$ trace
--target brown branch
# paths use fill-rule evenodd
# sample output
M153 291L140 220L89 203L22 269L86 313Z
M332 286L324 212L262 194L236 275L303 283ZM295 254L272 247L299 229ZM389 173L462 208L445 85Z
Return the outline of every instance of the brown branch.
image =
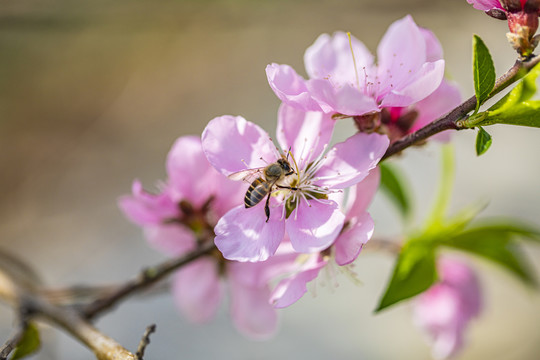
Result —
M452 129L457 130L465 129L459 126L459 121L476 108L476 97L472 96L447 114L418 130L393 143L388 149L382 159L383 160L396 154L409 147L434 135L443 131ZM507 72L497 79L494 88L489 97L489 99L522 77L524 73L528 72L533 67L540 62L540 56L536 56L524 62L517 60L515 63Z
M17 283L18 277L12 278L7 271L0 271L0 299L5 301L13 307L17 308L21 316L21 321L27 323L35 319L40 319L63 329L73 336L89 348L95 355L98 360L136 360L135 355L128 351L114 340L99 331L86 320L73 308L63 307L52 304L43 297L31 287L27 287ZM20 331L16 332L5 345L5 353L9 354L19 341Z
M156 326L157 325L153 324L146 328L146 330L138 346L137 353L136 351L136 356L137 360L143 360L144 354L146 348L150 343L150 335L156 330Z
M88 319L91 319L108 309L112 307L121 301L137 292L150 286L161 280L172 272L196 259L204 255L208 254L216 249L213 240L205 243L193 251L178 258L170 260L151 268L144 270L135 278L122 285L112 293L98 299L80 309L81 314Z

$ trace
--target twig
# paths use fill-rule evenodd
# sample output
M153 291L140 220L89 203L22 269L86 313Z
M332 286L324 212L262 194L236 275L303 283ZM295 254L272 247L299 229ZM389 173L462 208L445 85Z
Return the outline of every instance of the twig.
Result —
M0 349L0 360L6 360L11 353L17 346L23 337L25 332L28 327L28 323L25 321L19 321L19 325L15 331L12 335L4 344Z
M137 349L136 356L137 360L143 360L144 354L146 348L150 342L150 335L156 330L156 326L157 325L153 324L147 327L145 332L142 337Z
M80 310L84 317L88 319L92 319L97 315L110 308L125 298L159 281L172 272L198 258L211 252L216 249L215 244L211 241L205 243L193 251L180 257L147 269L142 272L135 278L122 285L113 293L98 299L84 307Z
M395 142L389 147L382 160L392 156L408 147L428 138L442 131L451 129L458 130L464 129L458 125L458 121L464 118L467 114L475 109L476 105L476 97L473 96L454 109L444 116ZM518 60L507 72L497 79L494 88L489 97L492 97L507 87L522 76L521 71L523 70L527 71L540 62L540 56L536 56L525 62Z

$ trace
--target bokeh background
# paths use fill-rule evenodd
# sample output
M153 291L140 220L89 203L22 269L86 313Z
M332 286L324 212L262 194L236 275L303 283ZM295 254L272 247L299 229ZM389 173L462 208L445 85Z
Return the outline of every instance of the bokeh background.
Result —
M195 0L113 1L18 0L0 2L0 247L21 257L38 269L46 284L57 287L78 284L105 284L129 279L143 267L157 263L164 258L147 247L140 229L126 221L116 206L117 197L130 191L131 181L137 177L149 188L165 176L164 163L168 150L177 136L201 133L208 120L223 114L241 115L273 132L279 103L266 82L264 67L270 62L288 63L303 73L303 52L321 32L350 31L374 51L388 25L410 12L418 24L434 30L444 47L448 74L458 82L465 96L472 96L471 41L473 32L481 36L493 53L498 75L513 64L515 56L505 39L506 25L472 9L464 0L272 0ZM430 359L430 352L421 333L412 325L410 304L404 303L376 316L372 313L391 270L393 260L388 254L365 252L355 264L363 285L353 285L344 275L338 278L339 288L318 284L315 296L306 295L300 302L281 312L281 331L269 342L250 342L237 333L229 320L226 304L214 322L203 326L191 325L176 312L169 294L130 300L98 321L97 327L134 351L147 324L157 323L158 328L147 351L147 359L421 359ZM484 214L515 216L537 224L540 212L539 129L490 127L494 144L488 153L478 159L474 153L474 131L454 133L457 161L457 177L452 207L454 211L476 200L491 200ZM484 314L471 325L462 359L537 359L540 352L540 296L490 264L473 259L482 281L485 298ZM417 220L422 219L431 204L439 172L440 147L435 143L420 149L410 149L397 161L405 171L416 200ZM43 349L34 359L93 359L88 350L57 330L45 328ZM402 224L385 198L379 195L371 209L379 235L399 234ZM10 308L0 306L0 340L10 335L13 316ZM528 247L528 254L539 272L540 249ZM352 130L349 123L338 125L341 133Z

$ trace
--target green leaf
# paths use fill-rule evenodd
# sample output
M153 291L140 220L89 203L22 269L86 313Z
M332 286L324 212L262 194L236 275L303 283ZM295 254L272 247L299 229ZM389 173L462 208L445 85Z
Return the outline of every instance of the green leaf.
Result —
M396 262L394 269L393 274L385 292L378 305L376 312L380 311L403 300L410 298L421 293L429 288L437 279L434 249L426 243L418 242L408 242L403 248Z
M13 354L11 360L21 359L28 356L32 354L38 350L40 346L40 341L39 332L37 328L34 324L30 323L26 329Z
M488 49L479 36L475 35L473 37L473 70L475 93L477 99L477 103L475 113L477 112L480 106L489 96L494 87L496 77L495 70L491 56Z
M381 177L381 182L380 186L382 190L396 206L402 215L404 219L408 219L411 213L411 208L408 194L405 189L403 177L399 170L395 167L386 163L380 163Z
M533 100L532 97L536 94L537 88L536 83L537 79L540 74L540 64L537 64L513 89L500 100L486 111L472 116L468 119L463 121L463 126L467 127L486 126L496 124L504 124L535 127L540 127L540 100Z
M446 240L443 244L447 246L451 247L477 255L487 259L504 268L526 284L531 286L536 285L536 280L530 264L524 255L522 249L516 239L518 236L535 239L536 240L540 239L540 233L531 228L525 227L517 223L502 223L480 226L476 226Z
M487 132L481 127L479 127L479 128L476 139L476 150L477 156L479 156L485 153L490 147L492 143L492 140L491 135Z

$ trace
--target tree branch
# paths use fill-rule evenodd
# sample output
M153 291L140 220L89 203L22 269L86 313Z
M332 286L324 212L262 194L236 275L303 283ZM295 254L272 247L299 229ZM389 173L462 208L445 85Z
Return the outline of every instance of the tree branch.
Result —
M144 270L135 278L118 287L114 292L98 299L80 309L81 314L88 319L94 318L95 316L112 307L129 296L156 283L177 269L204 255L208 254L217 249L213 241L207 241L193 251L182 256L168 261L151 268Z

